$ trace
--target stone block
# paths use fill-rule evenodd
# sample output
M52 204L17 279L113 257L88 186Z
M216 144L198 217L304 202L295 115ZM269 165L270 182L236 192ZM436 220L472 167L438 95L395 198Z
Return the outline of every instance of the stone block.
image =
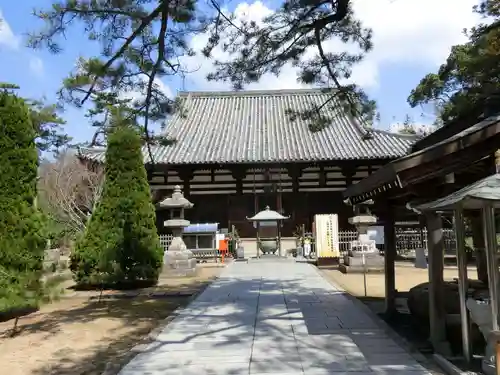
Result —
M164 259L164 264L163 271L166 276L175 277L192 277L196 275L197 269L197 262L193 255L191 251L188 250L184 251L169 251L165 252Z
M363 273L383 273L384 271L384 267L378 266L349 266L344 264L340 264L338 269L343 273L358 273L356 274Z
M364 262L367 268L380 267L384 267L384 258L378 254L367 254L365 257ZM344 264L348 266L357 266L355 267L363 266L363 258L357 254L354 256L344 256Z

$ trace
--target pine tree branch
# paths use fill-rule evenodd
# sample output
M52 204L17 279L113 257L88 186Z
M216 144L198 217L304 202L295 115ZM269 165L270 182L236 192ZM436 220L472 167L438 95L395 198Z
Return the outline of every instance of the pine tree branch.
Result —
M125 52L130 46L135 39L141 34L162 11L162 4L156 8L146 17L141 21L141 23L135 30L126 40L118 50L102 67L102 71L105 72L111 67L116 60L122 57ZM81 102L82 105L90 97L93 92L96 85L99 77L94 77L94 79L87 94L84 97Z
M159 44L157 60L156 61L149 76L148 87L147 87L145 103L145 112L148 113L150 108L152 96L152 90L154 82L158 69L160 69L162 63L165 59L165 38L167 30L168 19L169 13L169 2L164 0L161 10L161 27L159 33ZM148 129L148 124L149 116L146 116L144 122L144 127L146 140L146 144L151 164L155 163L152 153L151 148L151 144Z

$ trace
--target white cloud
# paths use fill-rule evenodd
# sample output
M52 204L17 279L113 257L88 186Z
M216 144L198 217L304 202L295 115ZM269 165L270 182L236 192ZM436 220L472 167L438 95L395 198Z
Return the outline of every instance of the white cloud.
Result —
M449 53L451 46L466 41L463 30L477 23L479 18L471 11L477 0L353 0L353 8L357 16L365 26L373 29L374 48L361 63L354 68L351 80L365 88L376 87L378 83L379 73L383 64L390 63L406 65L427 66L431 69L442 63ZM184 60L190 70L198 70L188 76L189 83L193 83L197 89L221 90L230 88L228 84L219 82L206 82L205 77L211 70L211 61L198 56ZM296 70L287 65L278 77L272 76L264 76L259 83L250 85L247 89L273 89L296 88L301 86L296 80ZM236 15L258 22L272 11L259 0L252 3L240 3L235 10ZM198 36L192 39L192 47L199 51L205 44L207 36ZM349 49L336 40L332 40L324 45L326 50ZM220 59L225 57L221 49L216 49L213 54L214 58Z
M125 92L121 94L121 98L126 99L130 99L133 101L144 99L146 95L146 87L143 89L141 88L137 90ZM159 91L169 98L173 98L173 94L170 88L164 82L155 77L153 85L157 87ZM141 75L140 80L147 82L148 77Z
M24 60L28 63L29 70L36 76L42 76L44 71L44 67L43 62L39 57L31 55L20 49L21 43L21 38L13 32L13 31L5 17L4 17L0 8L0 48L5 47L9 49L14 51L22 56Z
M43 62L40 58L36 56L32 56L29 61L29 67L31 72L35 75L39 77L43 75L44 71L44 66Z
M0 9L0 46L5 46L12 49L19 49L20 41L19 37L15 35L11 28L9 24L3 15Z
M365 64L370 66L376 75L383 63L394 63L407 65L422 65L433 67L443 63L448 55L452 46L467 41L462 30L476 24L480 18L472 12L472 7L479 1L475 0L380 0L376 1L364 0L354 0L353 7L355 13L365 26L373 29L374 48L366 58Z

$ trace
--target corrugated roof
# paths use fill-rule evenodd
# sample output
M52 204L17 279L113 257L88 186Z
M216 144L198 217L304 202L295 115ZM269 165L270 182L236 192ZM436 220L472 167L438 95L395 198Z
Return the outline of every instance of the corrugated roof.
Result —
M332 124L323 130L315 133L311 132L308 127L308 122L300 119L292 120L286 111L291 109L300 111L310 109L315 105L319 107L331 97L318 88L298 90L220 92L184 92L179 94L182 107L169 121L166 128L166 135L178 141L172 146L155 146L151 148L155 163L182 164L231 163L302 162L337 160L396 158L405 155L416 137L395 134L379 130L370 130L371 136L366 140L366 130L343 110L339 102L324 106L322 110L324 114L332 119ZM104 160L104 149L86 149L81 149L82 157L97 160ZM144 148L145 161L149 159L147 150Z

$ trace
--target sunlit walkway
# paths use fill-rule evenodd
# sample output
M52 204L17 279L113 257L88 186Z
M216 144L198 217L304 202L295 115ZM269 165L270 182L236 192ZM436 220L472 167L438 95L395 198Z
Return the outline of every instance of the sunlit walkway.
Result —
M256 374L293 375L347 374L352 375L384 374L389 375L421 375L429 373L377 326L375 322L340 290L321 277L314 267L308 264L290 261L256 260L249 263L234 263L225 270L220 279L209 287L171 322L145 352L138 355L121 371L119 375L203 375L207 374L220 375Z

